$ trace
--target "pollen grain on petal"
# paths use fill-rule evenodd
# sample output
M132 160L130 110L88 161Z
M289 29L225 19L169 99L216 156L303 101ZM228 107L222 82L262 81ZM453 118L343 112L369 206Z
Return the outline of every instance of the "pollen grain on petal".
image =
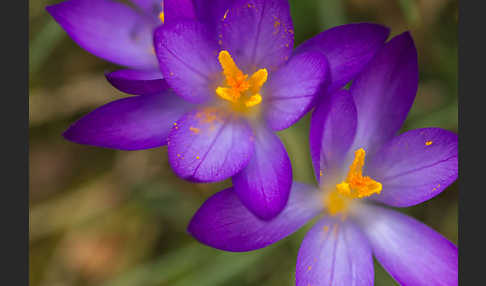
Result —
M200 129L196 127L192 127L192 126L189 128L192 133L197 134L200 132Z
M433 141L429 141L431 140L425 142L426 147L427 146L429 146L433 144Z
M439 184L431 190L433 191L431 192L434 192L439 189L441 185Z
M153 45L149 47L149 51L152 55L156 55L156 52L154 46Z
M206 108L199 111L195 114L195 116L200 122L205 124L220 123L224 121L225 114L219 110L215 108Z
M277 34L280 32L281 22L277 20L275 20L274 25L274 26L275 31L272 33L276 35Z

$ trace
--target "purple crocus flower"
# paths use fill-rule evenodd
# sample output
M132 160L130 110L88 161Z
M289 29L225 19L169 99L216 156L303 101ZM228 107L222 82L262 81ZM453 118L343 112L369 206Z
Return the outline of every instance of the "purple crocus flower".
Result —
M133 0L133 7L111 0L70 0L58 4L46 7L47 10L76 43L94 55L128 68L105 74L107 78L112 85L124 92L132 94L154 94L166 90L167 86L160 72L153 44L153 33L154 29L164 23L188 17L193 17L194 13L190 0Z
M301 118L314 104L316 95L339 89L359 73L383 45L389 33L388 29L379 25L363 23L339 26L324 32L306 42L292 53L294 34L287 0L256 0L212 1L196 0L187 4L194 13L178 13L186 15L156 28L154 38L155 48L162 74L170 89L162 94L126 98L103 106L82 118L67 130L65 137L77 143L128 150L151 148L168 144L169 163L179 177L196 182L214 182L232 177L236 192L247 207L261 219L272 219L286 206L292 182L292 170L286 150L274 132L287 128Z
M276 218L268 221L260 220L245 208L232 188L220 192L208 199L196 213L189 225L188 230L198 241L215 248L235 252L255 250L269 245L291 234L312 219L319 215L317 222L306 235L298 254L296 272L296 286L350 285L371 286L374 280L373 255L400 285L428 286L433 285L457 285L457 247L438 233L412 218L376 204L380 203L395 207L407 207L421 203L437 195L456 180L458 172L457 149L457 136L452 132L437 128L423 128L396 135L406 117L416 94L418 79L417 56L415 47L409 33L404 33L390 40L352 84L349 91L341 90L322 100L312 115L310 141L314 168L320 189L294 181L288 204Z

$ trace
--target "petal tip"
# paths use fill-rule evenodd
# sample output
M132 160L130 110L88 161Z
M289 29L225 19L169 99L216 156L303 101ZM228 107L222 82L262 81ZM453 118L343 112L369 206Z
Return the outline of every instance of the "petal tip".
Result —
M284 203L280 203L277 205L270 206L259 208L258 209L254 208L251 209L249 208L252 213L260 219L266 221L272 220L274 218L279 215L281 211L285 208L287 201L285 199Z
M45 9L50 16L57 22L59 23L59 20L60 14L62 11L62 7L59 7L63 4L61 2L60 4L50 5L45 7Z
M394 37L391 41L394 41L399 43L403 46L411 49L416 52L416 47L412 36L411 31L408 30Z
M57 5L48 5L50 6L45 6L45 10L52 16L53 11L54 13L55 7Z
M64 12L68 12L69 9L72 8L73 0L70 0L62 2L55 4L45 6L45 10L53 17L55 21L61 24L59 21L62 19L62 15Z
M292 181L287 182L288 187L286 186L282 188L279 195L269 200L249 200L247 195L241 193L245 192L249 192L248 186L242 186L236 182L236 184L233 176L233 183L234 189L240 199L247 209L257 217L261 220L265 221L269 221L273 219L279 215L286 206L288 202L289 198ZM253 190L254 193L258 193L258 190ZM292 177L291 172L288 176Z
M110 82L110 84L114 85L113 82L114 79L113 74L115 72L106 71L105 70L104 75L108 82Z
M82 133L83 133L78 126L79 121L77 121L67 128L62 134L62 136L64 139L73 143L84 145L88 145L97 146L95 145L89 144L85 138L83 141L83 137Z
M391 32L391 31L390 27L376 23L369 23L374 26L378 29L382 30L383 36L384 34L385 39L388 38Z
M76 143L78 143L79 139L76 135L76 123L75 123L70 126L62 133L62 137L67 140Z

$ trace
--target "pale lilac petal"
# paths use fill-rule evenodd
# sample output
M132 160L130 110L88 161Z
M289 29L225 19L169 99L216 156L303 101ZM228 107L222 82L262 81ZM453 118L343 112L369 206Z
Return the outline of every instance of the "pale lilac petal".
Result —
M193 111L183 116L174 126L168 138L168 147L169 161L176 174L182 178L197 182L213 182L226 179L234 175L242 170L247 165L253 154L254 148L254 136L250 126L245 120L236 117L222 110L218 110L211 108L206 108Z
M412 218L398 212L378 207L367 206L359 211L357 218L362 226L373 250L373 254L385 269L400 285L427 286L458 286L458 255L457 246L432 229Z
M158 17L159 13L162 11L163 5L164 0L131 0L131 2L132 2L148 15L151 15L155 17Z
M382 47L389 34L389 29L381 25L370 23L353 23L335 27L322 32L316 36L306 41L297 48L297 52L313 50L322 52L327 58L329 65L331 81L328 90L332 92L342 87L356 76Z
M401 207L408 207L425 201L439 194L458 178L458 139L455 133L438 128L425 128L409 131L396 137L386 144L371 157L366 166L367 175L383 184L383 189L381 193L370 198L392 206Z
M273 218L280 213L285 206L287 202L292 183L292 169L290 161L284 146L278 137L271 131L263 127L255 129L255 152L247 166L239 173L233 177L234 188L239 197L244 205L257 216L266 220Z
M318 193L313 187L294 182L288 203L282 212L275 218L269 221L261 220L248 210L242 203L232 188L219 192L208 199L195 214L188 227L188 231L200 242L207 245L218 249L235 252L240 252L249 251L262 248L274 243L282 239L296 231L323 210L320 202L316 197Z
M116 88L125 93L138 95L155 94L160 93L168 89L168 85L163 78L161 73L158 71L134 70L124 69L105 74L108 81Z
M374 279L374 272L372 254L367 240L358 227L351 221L335 217L325 217L320 220L307 234L300 248L297 260L296 275L296 286L303 286L314 285L325 286L372 286Z
M157 60L154 53L152 32L155 24L148 18L140 14L126 5L114 1L102 0L69 0L46 8L51 15L63 28L74 41L87 51L97 56L120 65L126 66L138 69L158 69Z
M193 21L181 21L173 24L164 25L158 28L155 33L155 47L161 70L163 75L170 87L174 89L176 93L190 101L199 102L203 102L215 96L215 85L218 78L221 78L221 68L218 62L218 48L216 42L211 40L206 27L200 23Z
M271 127L275 130L282 130L287 128L296 122L312 108L320 87L325 83L328 77L328 70L326 58L320 52L307 52L293 56L287 64L275 72L270 74L268 82L264 85L263 96L265 109L264 111L266 120Z
M166 144L168 135L175 121L179 119L183 114L192 108L192 105L184 101L180 97L169 91L162 94L136 96L124 98L110 103L100 107L83 117L71 126L64 134L65 138L76 143L109 148L125 150L131 150L146 149L161 146Z
M249 73L261 68L265 68L270 71L274 70L286 61L290 57L293 46L294 34L292 21L287 0L237 0L225 14L226 15L220 23L219 33L221 48L229 51L234 58L236 62L245 72Z
M407 32L393 38L376 56L362 73L356 78L351 86L350 91L354 98L358 114L358 126L353 149L364 148L368 154L372 153L395 135L401 127L411 107L417 91L418 79L417 52L410 34Z
M345 158L354 139L357 123L357 113L353 98L347 90L339 90L321 99L313 113L312 112L310 131L310 151L316 177L318 181L330 179L341 169L346 161Z

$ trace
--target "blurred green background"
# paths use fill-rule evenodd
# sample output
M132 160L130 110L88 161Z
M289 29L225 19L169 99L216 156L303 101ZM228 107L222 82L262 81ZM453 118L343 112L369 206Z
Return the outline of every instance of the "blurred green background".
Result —
M230 185L229 181L216 184L189 184L173 175L167 161L166 147L142 151L117 151L78 145L64 140L61 134L70 124L95 107L127 95L117 91L105 79L102 73L118 68L88 53L77 46L44 10L44 6L61 1L30 0L29 16L30 32L30 96L29 100L30 120L30 165L30 285L49 286L99 285L104 286L146 286L167 285L176 286L259 285L272 286L293 285L296 258L300 243L308 227L270 247L250 253L224 253L199 244L184 231L188 221L203 201L213 193ZM457 0L291 0L291 6L297 44L327 28L350 22L371 21L392 27L392 36L410 29L418 49L420 72L420 83L417 97L404 129L437 126L457 132ZM402 210L439 231L457 244L457 207L458 189L456 183L440 195L426 203ZM314 183L308 146L309 119L308 115L297 124L279 134L286 146L293 163L294 179ZM389 275L376 264L376 286L397 285Z

